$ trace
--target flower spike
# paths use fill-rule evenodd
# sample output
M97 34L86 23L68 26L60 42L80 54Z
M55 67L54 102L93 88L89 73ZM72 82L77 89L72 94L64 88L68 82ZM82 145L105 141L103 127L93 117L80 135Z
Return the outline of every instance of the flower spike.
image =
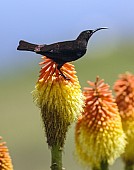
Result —
M134 75L128 72L127 72L124 74L119 75L119 79L115 82L114 87L114 88L116 95L116 102L118 106L122 121L124 131L127 137L127 142L128 142L125 149L125 154L124 152L123 156L122 156L126 164L130 165L134 165L134 129Z
M37 83L33 92L33 96L34 100L38 106L41 110L41 113L45 128L46 138L47 136L47 142L49 146L58 145L62 146L63 147L66 134L69 125L75 121L81 113L83 109L84 102L83 101L83 97L77 76L75 74L76 72L73 65L69 63L64 64L61 69L62 73L70 79L68 80L67 80L62 76L57 68L57 64L53 61L52 60L45 57L42 57L43 61L39 65L43 65L41 69L39 78Z
M125 135L122 129L121 119L118 110L117 106L110 90L109 89L109 85L104 83L104 80L100 80L98 76L95 82L88 81L89 87L84 88L84 89L83 93L86 99L85 100L85 106L84 111L78 121L76 125L75 136L76 149L76 153L80 161L87 166L91 166L93 168L98 169L103 165L112 164L116 158L120 156L123 153L126 142L125 139Z
M0 170L13 170L13 167L11 159L9 154L8 149L5 142L0 142ZM0 135L0 140L2 140L2 138Z

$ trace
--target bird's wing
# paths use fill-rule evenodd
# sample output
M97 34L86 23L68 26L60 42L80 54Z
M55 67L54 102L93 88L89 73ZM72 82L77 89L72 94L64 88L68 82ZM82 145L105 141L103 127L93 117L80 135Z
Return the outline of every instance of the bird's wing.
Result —
M40 48L40 51L36 52L39 54L47 56L47 57L52 59L57 62L68 62L73 61L81 57L85 54L86 50L87 49L81 49L79 44L77 43L79 42L73 41L63 41L65 42L60 42L48 45L46 45Z
M40 48L40 51L50 53L60 54L63 53L61 54L76 52L74 51L78 50L78 47L75 42L76 41L63 41L65 42L60 42L48 45L43 46L45 47Z

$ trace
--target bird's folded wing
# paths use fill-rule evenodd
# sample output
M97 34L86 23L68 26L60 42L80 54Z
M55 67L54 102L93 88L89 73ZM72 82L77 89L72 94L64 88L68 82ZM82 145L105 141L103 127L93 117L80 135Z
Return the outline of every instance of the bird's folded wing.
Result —
M74 41L63 41L65 42L60 42L48 45L46 45L40 49L40 51L45 52L54 53L58 54L59 52L59 54L76 52L77 49L78 51L78 47Z

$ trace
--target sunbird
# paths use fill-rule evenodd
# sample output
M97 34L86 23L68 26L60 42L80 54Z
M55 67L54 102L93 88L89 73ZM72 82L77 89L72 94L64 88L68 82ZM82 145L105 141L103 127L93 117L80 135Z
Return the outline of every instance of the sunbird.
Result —
M74 61L82 57L86 53L87 49L87 47L88 41L93 34L98 31L103 29L107 29L107 27L101 27L103 28L98 28L94 30L86 30L81 32L78 37L74 40L69 41L57 42L52 44L46 45L48 44L39 45L30 43L23 40L20 40L19 45L17 48L17 50L27 51L31 51L41 55L45 56L50 59L52 59L56 64L57 62L57 68L61 74L66 80L67 78L62 72L60 69L66 62L69 62Z

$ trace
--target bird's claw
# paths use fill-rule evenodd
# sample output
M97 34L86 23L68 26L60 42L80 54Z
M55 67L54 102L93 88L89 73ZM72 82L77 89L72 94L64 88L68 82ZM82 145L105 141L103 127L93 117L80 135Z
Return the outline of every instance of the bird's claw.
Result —
M70 80L70 78L69 78L63 74L61 70L59 68L60 75L66 80Z
M61 76L66 80L70 80L70 78L66 76L65 75L60 73Z

